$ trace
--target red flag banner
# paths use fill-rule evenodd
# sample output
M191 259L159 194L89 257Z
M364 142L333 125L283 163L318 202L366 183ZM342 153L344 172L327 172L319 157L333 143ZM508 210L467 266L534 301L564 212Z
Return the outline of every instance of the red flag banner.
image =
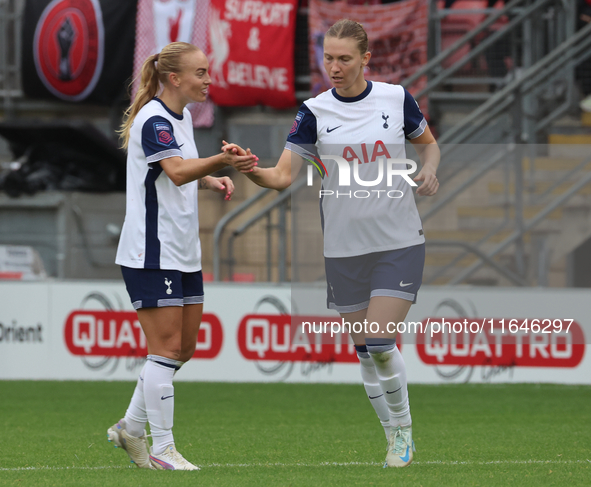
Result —
M135 83L133 91L135 93L137 89L141 67L147 57L160 51L166 45L172 42L179 41L195 44L207 54L207 16L209 0L139 0L137 6L136 37L134 63L134 73ZM214 117L213 104L207 99L204 103L196 103L188 105L195 127L209 127L213 125Z
M296 105L294 75L294 52L297 0L211 0L209 18L209 51L210 68L213 82L210 88L210 96L215 103L222 106L249 106L261 104L277 108L288 108Z
M331 25L340 19L347 18L361 23L369 36L369 50L372 54L365 77L371 80L399 84L411 75L421 66L427 62L428 4L426 0L402 0L395 3L380 5L348 5L344 3L319 0L309 0L309 14L311 90L314 96L332 87L323 67L323 43L324 35ZM412 93L418 91L426 82L426 78L413 84L409 91Z

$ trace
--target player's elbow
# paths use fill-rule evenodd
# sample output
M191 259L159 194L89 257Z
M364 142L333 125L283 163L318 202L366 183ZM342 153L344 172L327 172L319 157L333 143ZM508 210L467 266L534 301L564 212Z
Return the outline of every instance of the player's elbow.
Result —
M165 159L160 162L160 166L166 175L177 187L187 183L193 180L188 177L187 171L183 164L183 160L179 157L172 157L174 158Z
M281 191L287 188L291 185L292 181L291 174L290 172L281 172L276 180L275 189Z
M185 182L187 181L183 181L185 180L179 177L175 177L177 178L171 178L172 182L176 185L175 186L179 187L187 183Z
M275 187L276 190L281 191L287 189L291 184L291 178L287 178L279 181Z
M179 187L189 182L185 176L182 173L174 171L169 174L167 174L168 176L175 186Z

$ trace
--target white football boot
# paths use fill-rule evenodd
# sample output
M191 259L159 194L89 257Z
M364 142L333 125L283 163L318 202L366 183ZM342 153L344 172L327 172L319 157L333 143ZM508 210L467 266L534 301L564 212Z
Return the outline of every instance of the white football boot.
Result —
M150 461L149 454L149 446L145 430L143 435L139 438L129 435L125 428L125 422L123 418L120 421L108 429L107 433L108 441L113 442L115 447L119 447L126 451L131 461L141 468L154 469Z
M156 456L151 449L150 460L152 464L156 469L167 470L200 470L200 468L190 463L178 452L173 444L167 446L164 452Z
M386 460L384 467L407 467L413 460L413 452L415 451L414 442L412 439L412 426L397 427L396 428L392 427L390 436Z

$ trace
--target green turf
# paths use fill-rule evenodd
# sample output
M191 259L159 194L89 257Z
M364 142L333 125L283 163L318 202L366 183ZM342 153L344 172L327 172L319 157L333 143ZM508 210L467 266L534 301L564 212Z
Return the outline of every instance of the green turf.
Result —
M345 486L350 485L494 486L591 485L591 387L546 385L481 385L409 386L416 446L415 463L406 469L381 469L386 447L383 432L361 386L337 385L175 383L175 436L178 449L188 458L203 467L200 472L153 472L130 467L127 455L106 442L106 429L123 415L134 386L124 382L53 382L11 381L0 383L0 485L39 485L156 486L213 485Z

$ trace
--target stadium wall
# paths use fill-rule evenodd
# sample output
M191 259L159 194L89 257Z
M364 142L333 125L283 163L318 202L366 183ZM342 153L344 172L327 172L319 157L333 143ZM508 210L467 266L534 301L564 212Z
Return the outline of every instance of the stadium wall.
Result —
M591 384L591 359L586 353L586 337L590 337L591 321L588 312L590 290L423 287L405 322L425 326L423 332L405 332L398 340L407 365L409 381L415 383L484 382L504 383L537 382L575 384ZM355 352L346 335L308 334L301 332L300 322L342 324L336 315L325 309L325 292L322 286L207 284L203 324L194 358L185 365L175 379L184 381L297 382L357 383L360 379ZM123 283L114 281L69 281L13 282L0 282L0 379L103 380L135 380L144 360L146 344ZM449 332L439 333L433 325L444 321L450 324ZM528 327L535 323L541 328L533 334L523 329L526 318Z

